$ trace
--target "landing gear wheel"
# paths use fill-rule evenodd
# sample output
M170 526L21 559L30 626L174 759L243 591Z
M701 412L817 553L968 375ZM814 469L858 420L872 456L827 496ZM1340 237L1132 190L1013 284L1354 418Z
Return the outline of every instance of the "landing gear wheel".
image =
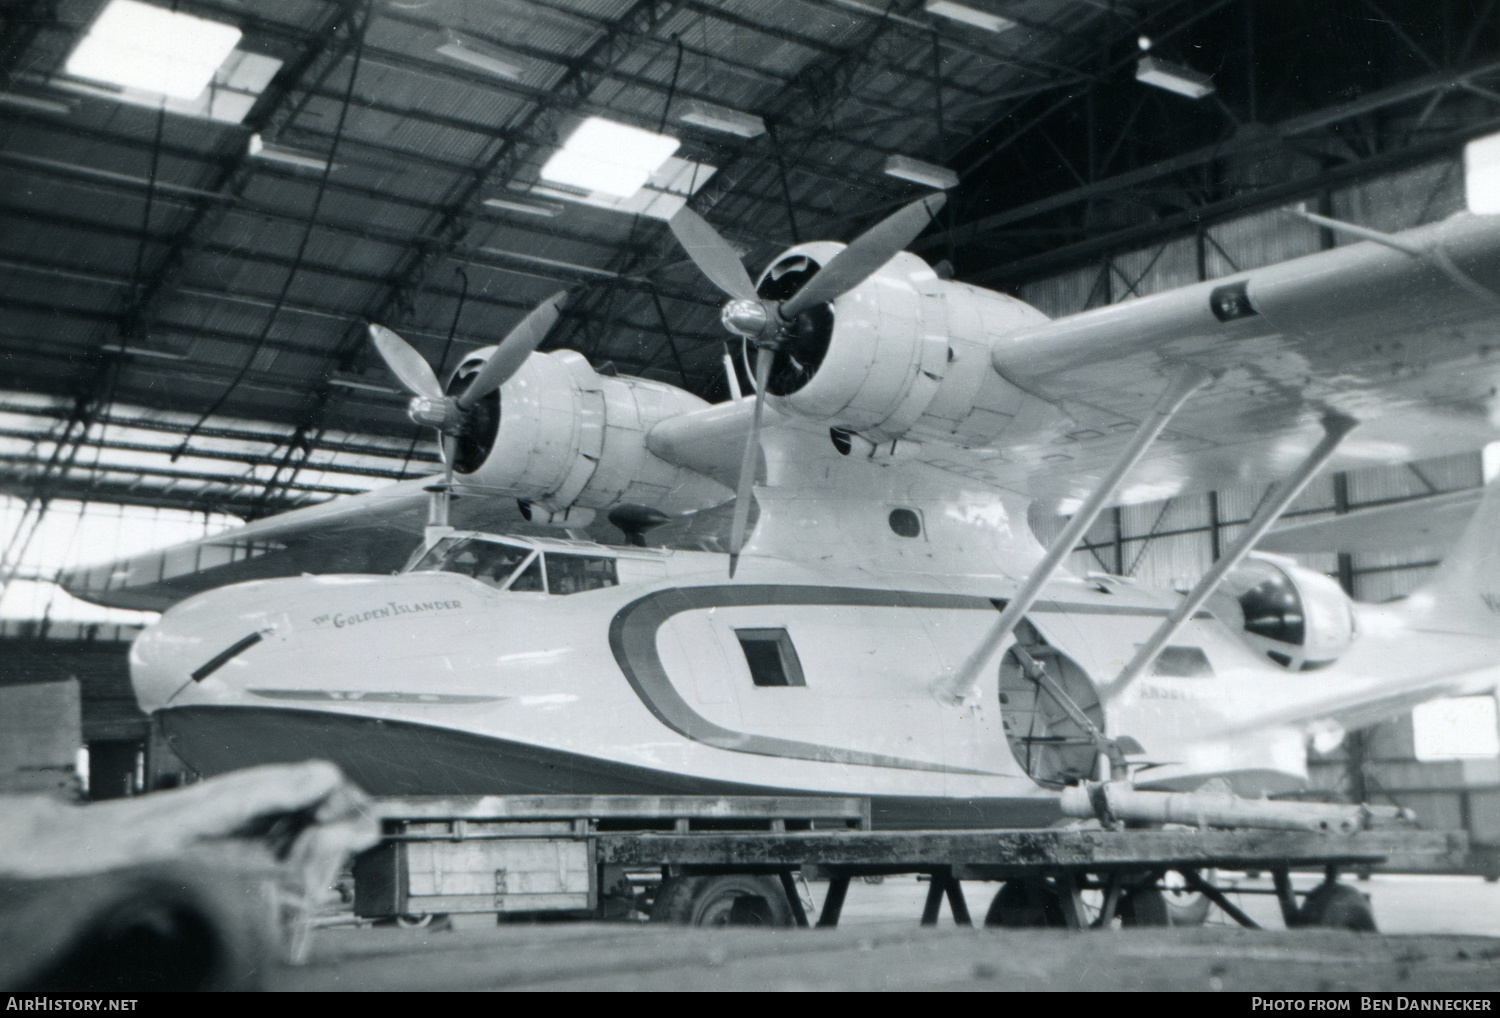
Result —
M1175 925L1167 898L1161 891L1154 887L1147 887L1127 892L1121 897L1117 909L1122 925L1128 927L1165 927Z
M1062 928L1066 926L1060 892L1050 881L1039 879L1017 879L1005 882L997 893L986 914L985 925L991 927L1049 927Z
M756 926L789 927L793 925L792 909L778 879L761 875L730 875L668 878L660 886L650 912L650 922L700 926Z
M431 913L419 913L415 914L400 914L395 917L395 924L401 928L416 929L428 927L433 923L435 916Z
M1348 884L1324 882L1308 894L1299 912L1299 925L1367 932L1378 932L1368 896Z

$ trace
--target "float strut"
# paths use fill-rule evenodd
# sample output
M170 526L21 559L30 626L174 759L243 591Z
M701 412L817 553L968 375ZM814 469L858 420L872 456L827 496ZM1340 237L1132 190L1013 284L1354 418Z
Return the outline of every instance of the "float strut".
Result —
M428 495L428 517L424 532L424 543L428 549L439 540L451 532L449 507L450 506L452 482L451 478L442 483L428 486L423 489Z
M1157 402L1141 421L1129 443L1105 476L1049 547L983 640L956 671L939 678L932 688L934 693L942 702L961 703L971 695L978 684L983 668L1038 598L1043 588L1112 498L1127 472L1138 463L1152 443L1190 396L1212 380L1211 373L1192 365L1185 365L1178 370Z
M1308 482L1329 460L1347 434L1359 422L1338 412L1329 412L1322 420L1324 436L1285 483L1272 489L1245 529L1228 552L1217 561L1139 649L1117 678L1101 690L1101 700L1105 701L1117 697L1153 662L1160 651L1213 593L1226 575L1237 566L1304 488Z

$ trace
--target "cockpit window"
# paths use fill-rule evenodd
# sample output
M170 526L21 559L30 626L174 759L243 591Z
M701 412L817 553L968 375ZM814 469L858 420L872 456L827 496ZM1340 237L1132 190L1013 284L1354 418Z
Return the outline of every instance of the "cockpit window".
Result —
M508 589L512 592L544 592L544 587L541 566L541 556L537 556L520 573Z
M566 554L549 552L544 556L548 591L555 595L565 595L618 585L616 565L614 558Z
M530 549L489 541L467 538L443 538L429 551L412 571L443 571L469 576L497 589L502 588L516 570L531 554ZM536 587L519 589L540 589L539 582Z

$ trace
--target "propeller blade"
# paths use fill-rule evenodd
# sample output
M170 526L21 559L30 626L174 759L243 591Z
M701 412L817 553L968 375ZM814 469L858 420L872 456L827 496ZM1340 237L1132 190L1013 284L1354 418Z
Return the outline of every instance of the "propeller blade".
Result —
M439 381L428 363L412 346L394 332L380 325L371 323L368 327L370 337L388 367L409 391L416 395L432 399L442 399L443 393Z
M458 399L458 407L466 410L499 387L510 378L547 335L560 317L561 302L568 294L563 290L552 295L530 312L500 343L496 351L480 370L466 390Z
M857 286L910 244L930 223L947 200L945 194L937 193L914 202L892 214L859 236L818 271L809 282L781 307L781 316L788 321L816 305L833 300Z
M752 428L747 437L742 457L735 508L729 546L731 579L734 574L739 554L744 544L755 475L755 459L759 446L759 432L761 428L766 390L775 350L762 348L758 351L756 361L756 394Z
M738 255L727 241L707 222L685 206L669 220L669 227L692 261L714 285L732 298L758 300L753 283Z

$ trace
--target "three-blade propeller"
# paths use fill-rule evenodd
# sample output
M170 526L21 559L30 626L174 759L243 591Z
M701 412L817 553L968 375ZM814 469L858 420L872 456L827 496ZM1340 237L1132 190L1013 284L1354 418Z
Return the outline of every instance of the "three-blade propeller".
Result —
M728 330L745 338L756 349L755 368L756 391L753 423L743 451L729 550L732 577L745 539L765 397L774 358L799 316L819 305L833 301L862 283L898 254L928 226L947 198L941 192L910 203L863 233L830 260L803 287L784 302L759 297L750 276L733 248L712 226L688 208L680 209L668 223L673 233L699 270L731 300L722 308L721 321Z
M416 423L435 427L444 438L457 438L465 432L472 408L511 378L557 322L567 290L553 294L536 307L500 341L497 348L462 393L456 396L446 395L433 369L411 345L387 327L371 323L368 328L371 340L392 372L413 396L407 412ZM453 470L452 455L444 455L447 462L446 485L451 486Z

